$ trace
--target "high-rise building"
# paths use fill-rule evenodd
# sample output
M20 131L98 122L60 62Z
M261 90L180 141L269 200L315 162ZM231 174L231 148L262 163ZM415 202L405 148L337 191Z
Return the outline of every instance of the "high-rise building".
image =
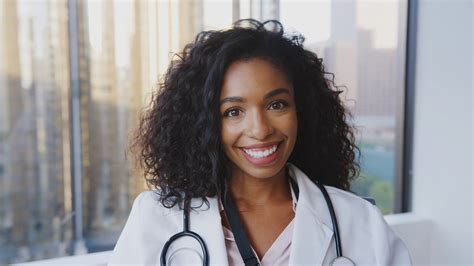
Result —
M2 145L4 170L2 177L2 198L5 202L5 219L2 224L9 245L0 248L0 262L10 262L64 255L70 236L70 228L67 223L63 223L67 205L65 181L68 177L68 158L63 155L69 151L68 111L67 107L68 93L67 25L65 19L66 1L57 1L53 3L18 3L14 1L2 1L2 17L8 25L2 27L2 55L6 55L6 60L1 60L1 73L6 74L6 86L2 88L2 105L9 117L3 123ZM33 9L40 11L36 14Z
M357 54L359 58L358 73L359 71L358 87L360 88L358 94L358 101L357 114L363 116L382 116L389 117L395 115L396 99L396 94L400 87L400 80L397 71L400 71L400 67L397 63L396 53L396 49L388 48L383 49L374 47L372 34L374 32L367 30L360 30L358 33L359 37Z
M88 123L87 141L89 148L87 155L89 166L84 177L85 188L83 192L85 227L85 236L90 240L96 238L97 234L109 231L117 224L117 211L118 205L117 197L121 197L117 188L128 175L122 168L123 160L123 151L119 148L118 107L118 87L115 57L114 12L114 2L110 1L96 3L100 5L100 22L103 26L101 34L101 42L99 47L94 47L90 52L90 100L84 111L88 113L88 119L84 122Z
M356 107L359 87L358 86L358 69L356 68L359 57L357 53L357 3L354 1L331 1L330 12L331 16L330 31L330 36L328 41L325 45L324 54L324 61L327 72L335 73L335 84L346 88L341 96L346 105L352 113Z
M0 236L0 262L7 261L10 252L14 252L15 248L13 241L14 215L14 209L12 195L13 180L11 173L11 161L10 157L11 149L10 141L14 137L18 122L23 110L23 104L20 75L20 62L18 44L18 33L17 35L18 22L16 2L12 1L2 1L0 4L0 15L2 23L5 26L0 27L0 59Z

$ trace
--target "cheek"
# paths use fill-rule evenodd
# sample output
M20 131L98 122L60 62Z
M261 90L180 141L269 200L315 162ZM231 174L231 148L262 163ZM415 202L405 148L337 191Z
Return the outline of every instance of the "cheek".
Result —
M232 147L235 143L237 135L236 129L227 123L223 122L221 132L221 138L224 149L226 151L232 148Z
M289 137L291 137L294 142L295 139L297 134L298 128L298 121L297 117L296 112L292 112L288 117L286 121L283 125L284 130L288 136Z
M287 135L288 139L288 147L290 150L292 152L295 146L298 132L298 122L297 118L296 113L290 117L285 125L284 129L283 129L285 133L283 134Z

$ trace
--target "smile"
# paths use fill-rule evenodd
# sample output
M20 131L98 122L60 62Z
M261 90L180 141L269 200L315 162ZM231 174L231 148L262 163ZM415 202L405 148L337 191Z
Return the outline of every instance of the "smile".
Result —
M271 155L276 152L278 145L277 143L269 148L265 149L247 149L243 148L243 151L247 154L254 158L260 158L267 157Z
M255 145L251 147L242 148L240 149L245 158L251 163L255 165L260 166L267 165L272 163L278 159L280 152L281 154L279 147L282 142L276 142L269 145Z

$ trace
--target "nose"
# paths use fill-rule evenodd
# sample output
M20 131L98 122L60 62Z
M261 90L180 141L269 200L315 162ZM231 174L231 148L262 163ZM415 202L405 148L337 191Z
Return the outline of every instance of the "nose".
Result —
M274 128L271 123L271 122L264 112L260 111L256 111L251 113L252 114L248 116L247 131L249 136L255 139L260 140L265 140L266 138L274 133Z

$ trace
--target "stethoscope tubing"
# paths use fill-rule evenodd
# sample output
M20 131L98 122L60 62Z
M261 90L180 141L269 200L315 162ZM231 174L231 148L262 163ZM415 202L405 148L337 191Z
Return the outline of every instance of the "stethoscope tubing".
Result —
M343 256L340 236L338 227L338 223L332 202L326 189L323 185L318 182L315 182L316 184L322 192L326 202L330 215L332 222L333 230L335 238L336 249L337 257L341 257Z
M201 236L194 232L189 230L189 212L187 208L185 207L183 211L184 215L183 216L183 231L178 233L174 235L169 239L168 240L163 247L160 257L160 265L162 266L166 266L166 255L168 251L169 247L172 243L174 241L182 237L190 237L196 240L200 245L202 250L203 258L203 264L204 266L208 266L209 264L209 255L206 244L205 243Z
M176 234L171 237L165 244L162 250L160 258L160 266L166 266L166 255L170 245L174 241L182 237L186 237L187 236L193 238L198 241L201 247L203 256L203 266L209 266L209 255L206 244L202 238L196 233L189 230L189 210L186 208L184 208L183 213L183 231ZM321 191L325 199L330 215L332 223L333 231L335 238L336 252L337 254L336 259L333 260L330 265L335 265L335 263L338 259L342 259L350 265L356 265L353 261L348 258L343 256L341 242L336 215L334 209L332 202L326 189L323 185L318 182L314 182L318 187ZM292 183L295 182L291 179ZM298 189L296 184L297 191Z
M187 237L185 236L191 237L198 241L201 247L203 255L203 265L207 266L209 265L209 261L207 248L203 239L196 233L191 231L186 231L188 232L180 232L172 236L165 244L162 251L160 258L160 265L162 266L166 266L166 255L170 245L174 241L182 237Z

